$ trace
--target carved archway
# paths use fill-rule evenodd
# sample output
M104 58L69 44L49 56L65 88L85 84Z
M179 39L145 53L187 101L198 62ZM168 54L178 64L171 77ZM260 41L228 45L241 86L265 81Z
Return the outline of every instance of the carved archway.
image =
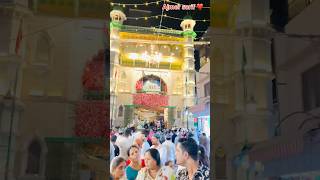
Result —
M155 81L155 82L159 81L159 87L160 85L159 89L160 88L159 94L167 94L167 85L163 79L155 75L146 75L139 79L136 83L136 92L139 93L143 93L146 91L143 88L145 82L150 81Z

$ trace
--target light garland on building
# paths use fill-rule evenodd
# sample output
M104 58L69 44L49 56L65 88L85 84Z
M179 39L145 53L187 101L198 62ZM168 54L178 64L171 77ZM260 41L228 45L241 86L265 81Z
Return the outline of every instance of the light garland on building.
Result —
M124 7L128 6L132 6L136 8L138 8L138 6L146 6L154 4L159 5L159 4L164 2L166 3L170 3L178 5L188 5L190 4L185 4L176 2L171 0L160 0L156 1L143 3L116 3L112 2L110 3L112 7L113 6L120 6ZM201 7L204 9L208 9L211 7Z
M183 18L179 18L167 15L167 14L162 15L164 16L160 15L156 15L148 17L144 16L136 17L127 17L127 19L138 20L142 19L146 20L151 19L153 18L158 19L162 16L162 17L169 18L181 21L185 20ZM199 20L195 20L193 21L202 22L210 22L210 20L206 19L201 20L197 19Z

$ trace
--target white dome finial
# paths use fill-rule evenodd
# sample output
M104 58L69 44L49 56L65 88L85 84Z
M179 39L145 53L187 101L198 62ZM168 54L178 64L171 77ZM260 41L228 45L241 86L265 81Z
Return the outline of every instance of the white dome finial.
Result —
M122 9L115 7L110 13L110 15L112 22L116 22L122 24L123 24L123 22L127 19L125 14L123 13Z
M184 16L184 20L181 22L180 26L183 30L184 31L193 31L193 29L196 23L197 22L193 20L191 16L186 16L185 18Z

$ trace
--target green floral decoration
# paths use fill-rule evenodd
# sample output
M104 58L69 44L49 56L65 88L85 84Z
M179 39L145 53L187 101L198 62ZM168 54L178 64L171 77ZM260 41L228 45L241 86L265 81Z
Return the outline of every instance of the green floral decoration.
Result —
M113 29L111 28L121 29L122 26L123 25L117 22L110 22L110 28Z
M193 31L189 31L191 30L182 32L182 35L185 36L191 36L194 40L196 38L197 34Z

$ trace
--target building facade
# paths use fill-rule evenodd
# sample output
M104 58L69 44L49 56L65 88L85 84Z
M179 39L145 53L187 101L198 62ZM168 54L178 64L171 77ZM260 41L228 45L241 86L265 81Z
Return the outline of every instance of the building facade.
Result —
M292 179L318 179L320 175L320 168L319 159L315 152L319 151L319 98L320 94L319 87L319 42L319 34L320 30L319 26L309 21L310 17L315 17L319 15L320 1L289 1L288 5L289 15L289 20L284 29L286 34L277 34L274 38L275 70L276 74L277 104L279 108L279 117L274 129L275 136L267 141L256 146L249 155L251 161L259 161L263 164L263 169L261 177L265 178Z
M271 50L271 38L274 31L270 25L270 9L268 0L259 1L249 0L241 0L237 1L215 2L213 9L217 10L213 17L217 16L217 22L213 22L213 26L210 32L212 46L210 51L212 59L210 60L211 70L211 74L210 79L212 83L211 87L212 91L211 103L213 131L211 135L212 139L211 147L214 151L215 175L217 179L245 179L259 171L259 164L249 164L247 161L248 157L245 152L254 144L267 140L272 136L269 128L274 120L273 106L272 101L272 79L275 77L272 71Z
M196 73L196 104L190 110L193 116L193 120L190 124L200 131L206 133L207 136L210 136L210 59L208 54L210 47L210 46L205 45L207 46L202 46L198 48L200 57L200 67L199 72Z
M126 16L120 9L116 8L110 12L111 17L110 50L111 63L110 74L110 92L111 98L110 103L111 121L113 127L122 127L132 125L141 127L146 123L151 123L162 122L166 127L179 126L187 126L185 121L188 108L194 105L195 97L195 76L194 61L193 28L196 22L188 18L181 22L181 27L184 31L170 30L165 30L125 25Z

